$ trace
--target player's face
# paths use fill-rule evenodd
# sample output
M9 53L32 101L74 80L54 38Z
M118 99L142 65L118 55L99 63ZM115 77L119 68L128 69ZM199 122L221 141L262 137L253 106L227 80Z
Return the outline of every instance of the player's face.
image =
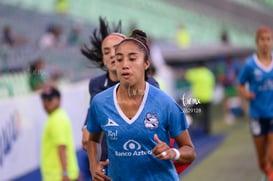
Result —
M102 44L103 62L106 68L110 71L115 71L115 49L118 43L119 44L123 39L123 38L118 36L112 35L108 35L111 37L107 37L102 43Z
M118 46L116 50L116 62L117 60L116 67L117 72L118 80L119 78L121 84L124 83L128 85L134 85L138 83L139 82L145 81L145 70L147 70L150 65L150 61L144 61L144 57L145 55L143 51L134 42L128 41L129 42L125 42Z
M47 113L51 113L53 111L58 107L60 103L60 99L55 97L51 99L45 99L43 100L43 104L44 108Z
M271 32L262 32L264 33L260 33L257 39L257 43L258 51L263 52L271 52L273 44L273 36Z

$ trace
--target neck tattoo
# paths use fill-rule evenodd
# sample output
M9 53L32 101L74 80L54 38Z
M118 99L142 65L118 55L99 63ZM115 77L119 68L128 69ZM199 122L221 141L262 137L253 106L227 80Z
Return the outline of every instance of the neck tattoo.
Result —
M138 96L143 96L144 94L144 90L139 90L141 89L137 90L139 89L133 89L130 87L128 87L127 91L128 89L128 93L129 97Z

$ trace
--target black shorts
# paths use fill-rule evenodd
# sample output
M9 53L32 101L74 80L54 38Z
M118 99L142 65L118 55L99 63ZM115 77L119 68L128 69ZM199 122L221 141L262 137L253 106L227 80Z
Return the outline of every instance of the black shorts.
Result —
M271 118L261 118L257 119L253 118L250 121L250 126L251 132L253 136L264 136L271 132L272 134L273 132L273 118L269 119Z

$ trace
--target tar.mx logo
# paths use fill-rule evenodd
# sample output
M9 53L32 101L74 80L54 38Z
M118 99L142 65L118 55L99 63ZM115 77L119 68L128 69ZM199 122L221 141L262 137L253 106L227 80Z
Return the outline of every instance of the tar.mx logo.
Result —
M194 106L201 104L200 100L199 99L188 96L187 97L185 93L184 93L181 98L181 100L183 108L183 112L186 114L197 113L201 113L201 108L195 107Z
M199 99L192 97L186 96L186 95L184 92L181 98L182 103L184 107L190 106L197 105L201 103Z

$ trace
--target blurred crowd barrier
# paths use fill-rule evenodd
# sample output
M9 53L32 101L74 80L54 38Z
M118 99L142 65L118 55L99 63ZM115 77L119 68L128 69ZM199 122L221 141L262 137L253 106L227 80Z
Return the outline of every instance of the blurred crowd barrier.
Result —
M40 155L41 137L47 116L43 108L39 93L36 92L28 96L8 99L0 101L0 176L0 180L15 180L15 178L19 178L39 168L40 166ZM86 86L89 82L84 81L65 88L61 89L62 95L62 106L69 116L72 123L75 145L75 149L81 149L81 128L85 119L89 101L89 95Z

